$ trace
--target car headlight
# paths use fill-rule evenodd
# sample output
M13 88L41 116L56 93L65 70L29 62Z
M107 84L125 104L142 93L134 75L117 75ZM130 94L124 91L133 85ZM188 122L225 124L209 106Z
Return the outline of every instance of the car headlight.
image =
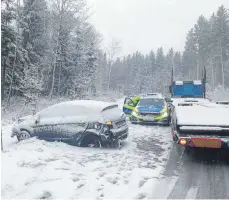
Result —
M103 128L102 133L106 135L109 135L110 134L109 127L105 126L103 126Z
M163 108L165 109L162 109L160 113L162 114L167 113L167 107Z
M95 122L94 127L96 130L100 130L102 126L100 123L96 123Z
M102 124L98 123L99 122L95 122L93 123L88 123L88 127L86 128L90 129L94 129L99 130L102 128Z
M168 113L166 112L162 113L161 114L162 117L167 117L168 115Z
M112 122L110 121L106 121L106 125L111 126L112 126Z
M132 115L137 116L139 115L139 113L135 111L134 112L133 110Z

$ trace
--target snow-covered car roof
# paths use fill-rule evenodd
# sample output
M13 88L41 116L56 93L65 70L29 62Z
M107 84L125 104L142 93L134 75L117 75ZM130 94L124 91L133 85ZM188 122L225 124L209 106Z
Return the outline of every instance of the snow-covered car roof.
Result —
M102 101L86 100L76 100L72 101L68 101L55 104L42 110L34 115L27 116L20 118L18 126L16 128L18 129L27 127L25 129L29 130L33 124L35 119L39 119L39 125L48 124L62 124L66 123L87 122L92 122L96 121L99 122L104 123L104 120L112 120L121 117L122 113L117 104Z
M102 101L86 100L75 100L71 101L68 101L59 103L51 106L42 110L35 115L39 115L40 117L45 116L49 117L64 116L76 116L76 115L80 116L85 115L89 115L93 114L93 115L102 113L101 112L101 111L110 106L119 106L116 104Z

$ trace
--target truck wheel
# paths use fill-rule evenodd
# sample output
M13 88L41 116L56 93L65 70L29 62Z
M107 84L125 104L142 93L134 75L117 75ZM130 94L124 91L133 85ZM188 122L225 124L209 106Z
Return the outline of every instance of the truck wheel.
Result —
M137 124L132 118L131 116L130 119L131 124Z
M177 154L181 156L183 154L184 148L182 146L175 142L176 143L174 143Z
M185 147L185 152L187 155L191 155L193 151L193 148L188 146Z

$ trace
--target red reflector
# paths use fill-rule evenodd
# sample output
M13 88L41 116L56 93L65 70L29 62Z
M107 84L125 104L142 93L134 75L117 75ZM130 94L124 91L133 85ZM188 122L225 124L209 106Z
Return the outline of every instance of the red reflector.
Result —
M208 138L192 138L192 140L194 144L194 146L198 147L207 148L221 148L222 144L221 140L220 139Z
M177 135L177 132L175 131L173 131L172 135L173 133L173 136Z

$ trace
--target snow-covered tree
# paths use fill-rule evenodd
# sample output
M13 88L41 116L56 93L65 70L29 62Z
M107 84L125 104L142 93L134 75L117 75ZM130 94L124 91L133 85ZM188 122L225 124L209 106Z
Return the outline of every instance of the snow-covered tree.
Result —
M2 93L1 97L3 101L7 92L9 89L10 82L12 78L12 65L14 64L15 58L16 44L16 40L17 34L12 24L12 22L15 18L15 9L13 6L13 0L9 1L5 0L0 3L2 3L1 12L1 64L1 89Z

